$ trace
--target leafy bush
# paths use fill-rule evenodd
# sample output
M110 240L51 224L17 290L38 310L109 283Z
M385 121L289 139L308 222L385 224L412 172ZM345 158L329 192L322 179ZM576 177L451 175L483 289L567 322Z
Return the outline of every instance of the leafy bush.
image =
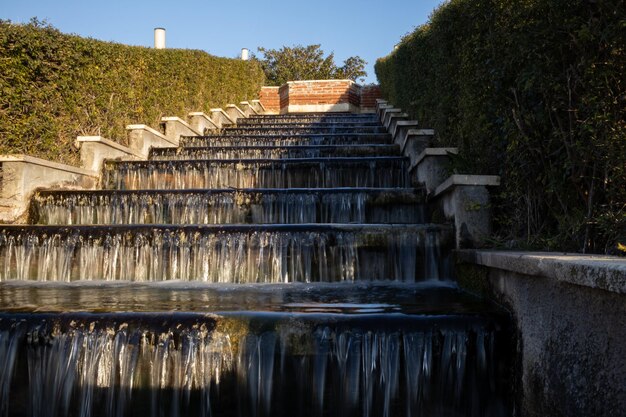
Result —
M198 50L155 49L110 43L63 34L52 27L33 20L30 24L20 25L0 20L0 153L23 153L72 164L78 164L78 153L71 145L77 135L100 135L126 144L125 125L133 123L142 123L156 127L162 116L186 116L189 111L207 111L212 107L257 97L265 78L258 63L215 57Z
M626 104L625 73L625 3L617 0L450 0L434 12L429 22L404 37L394 52L378 60L375 69L384 94L393 103L406 109L423 124L436 128L440 144L459 147L461 155L453 162L457 172L502 175L503 184L495 200L497 240L518 246L603 253L618 253L618 243L626 240L626 133L624 117Z
M304 46L297 45L292 47L284 46L278 50L259 47L258 50L263 57L252 57L262 65L268 85L280 86L289 81L308 80L343 79L350 79L354 81L360 77L368 75L364 69L367 62L358 56L348 57L340 68L334 62L334 52L324 57L325 53L321 48L319 44Z

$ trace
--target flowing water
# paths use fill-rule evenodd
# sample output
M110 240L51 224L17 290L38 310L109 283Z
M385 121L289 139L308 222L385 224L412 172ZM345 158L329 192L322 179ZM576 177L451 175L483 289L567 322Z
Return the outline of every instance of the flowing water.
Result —
M56 225L121 224L202 224L259 223L294 224L303 223L408 223L421 224L427 222L422 196L413 189L342 188L338 189L291 189L194 190L176 191L151 190L129 191L98 191L37 192L31 204L31 222L38 224Z
M145 416L329 417L340 416L509 417L512 413L510 393L511 335L508 316L497 307L457 289L450 266L454 235L451 226L430 224L422 189L411 187L407 163L373 115L312 114L250 117L216 135L183 138L180 148L154 149L149 161L108 161L103 171L103 191L39 191L33 198L30 211L31 226L0 226L0 416Z

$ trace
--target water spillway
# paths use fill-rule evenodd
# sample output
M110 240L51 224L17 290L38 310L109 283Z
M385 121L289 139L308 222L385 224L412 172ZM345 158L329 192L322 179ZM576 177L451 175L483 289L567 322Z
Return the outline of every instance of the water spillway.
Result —
M151 160L226 159L276 159L338 157L371 156L399 156L400 150L398 145L378 144L354 145L282 146L212 146L173 148L163 148L151 149Z
M214 135L183 137L181 139L183 146L247 146L266 145L270 146L307 145L325 145L388 144L392 138L388 133L364 134L349 133L343 134L288 134L281 131L283 134L272 134L258 133L254 134L248 133L244 135Z
M209 188L318 188L341 187L408 187L408 157L362 157L360 158L319 158L271 159L180 160L170 161L109 161L105 166L102 180L104 188L113 189L176 189Z
M296 188L282 189L218 189L196 190L112 190L90 191L39 191L31 202L31 222L35 224L52 225L128 224L221 224L238 223L243 224L266 223L288 224L309 223L412 223L417 224L426 223L423 194L414 189L392 188L354 188L300 189Z
M507 315L499 308L458 290L451 266L454 232L449 224L429 224L423 189L411 187L407 162L373 115L308 114L249 117L215 135L183 138L180 148L153 149L148 161L108 161L103 169L102 191L39 190L32 199L29 226L0 226L0 416L285 416L428 416L509 417L512 413L510 394L510 329Z

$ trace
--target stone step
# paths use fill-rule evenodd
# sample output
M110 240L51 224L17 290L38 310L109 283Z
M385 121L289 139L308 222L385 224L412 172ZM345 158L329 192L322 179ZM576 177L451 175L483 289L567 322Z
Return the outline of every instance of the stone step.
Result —
M384 134L388 132L383 126L365 127L342 127L338 126L320 127L293 126L281 128L261 127L241 127L229 127L222 129L222 135L228 136L257 134L262 135L284 135L307 134L344 134L367 133L372 133Z
M236 126L250 128L254 127L257 128L283 128L298 127L321 128L361 128L382 127L381 123L376 121L358 122L345 121L339 122L319 122L301 121L297 120L288 122L284 121L272 122L264 121L266 122L253 121L246 119L239 119Z
M400 149L399 145L375 144L368 145L337 145L273 146L226 146L166 148L152 148L149 160L176 160L199 159L273 159L339 157L378 156L400 156Z
M63 226L3 226L0 230L0 281L22 280L66 282L79 280L132 281L154 281L175 280L232 283L274 283L390 280L408 282L445 278L449 276L450 249L454 243L452 228L439 225L388 225L332 224L264 225L243 225L173 226L169 225Z
M323 134L263 135L259 134L230 136L216 135L181 137L180 142L180 146L250 146L261 145L274 146L307 145L311 146L324 145L391 144L392 140L391 135L386 133L380 134L356 134Z
M36 224L74 225L81 224L197 224L310 223L425 223L424 192L416 189L344 188L336 189L291 189L196 190L80 191L39 191L33 198L30 208L30 222Z
M379 120L374 113L366 114L334 113L307 113L305 114L289 114L267 115L255 115L248 118L248 119L256 121L295 120L314 120L333 121L338 120L361 121Z
M176 189L253 188L326 188L349 187L407 187L409 183L407 168L409 163L406 157L359 157L355 158L318 158L276 159L157 161L106 161L102 177L103 189Z
M7 415L37 415L100 416L127 415L292 417L297 416L341 416L345 417L433 415L427 411L445 409L447 417L467 415L466 410L502 410L510 385L504 373L514 363L507 353L509 321L498 311L466 307L464 312L452 312L474 301L440 291L419 291L385 286L366 288L388 296L377 302L368 301L372 297L347 294L317 298L296 294L292 302L275 289L270 296L283 301L283 311L253 311L258 291L251 290L233 297L246 310L237 312L109 312L118 292L102 286L84 290L69 286L67 291L78 299L103 300L88 306L89 311L98 305L101 310L89 313L73 312L59 314L45 307L43 313L0 314L0 342L4 348L3 366L12 371L1 373ZM415 294L408 304L424 298L447 299L452 311L438 314L398 307L408 301L390 296L403 291ZM178 309L185 309L190 296L194 300L206 290L157 292L158 297L150 298L139 309L167 300ZM213 292L201 302L213 310ZM114 294L112 298L98 297L101 293ZM135 294L136 288L128 288L126 294ZM380 312L395 307L396 311ZM497 384L484 383L496 379Z

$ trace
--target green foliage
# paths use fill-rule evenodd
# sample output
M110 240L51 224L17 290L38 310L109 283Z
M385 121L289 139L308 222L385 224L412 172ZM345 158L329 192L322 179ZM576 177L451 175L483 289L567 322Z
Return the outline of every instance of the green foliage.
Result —
M77 135L100 135L126 144L125 125L139 123L157 127L162 116L184 116L191 111L207 111L213 107L256 97L264 81L264 75L258 63L214 57L200 50L161 50L110 43L64 34L45 24L33 19L29 25L19 25L0 20L0 153L23 153L72 164L78 164L78 153L71 145Z
M495 201L499 240L531 248L617 253L617 242L626 243L626 90L624 85L626 32L625 3L618 0L450 0L433 13L429 23L406 35L393 53L378 60L375 69L384 94L393 103L406 109L423 124L437 129L440 144L460 147L461 155L455 161L456 172L499 174L504 182Z
M357 56L346 59L341 67L337 67L334 61L334 54L330 53L327 57L319 44L304 46L298 45L291 47L284 46L278 50L259 47L258 51L262 54L262 58L254 57L261 65L265 73L268 85L279 86L289 81L324 79L355 79L368 75L364 70L366 63L363 59Z

